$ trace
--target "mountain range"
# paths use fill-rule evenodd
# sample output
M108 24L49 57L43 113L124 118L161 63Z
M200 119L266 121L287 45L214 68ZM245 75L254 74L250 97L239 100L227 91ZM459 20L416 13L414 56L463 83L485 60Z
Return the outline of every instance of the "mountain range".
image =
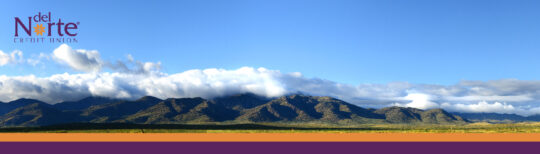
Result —
M405 123L410 124L461 124L469 122L460 116L445 111L441 109L422 110L413 108L395 107L390 107L379 109L367 109L330 97L311 96L296 94L273 98L260 97L254 94L239 94L211 99L195 98L169 98L163 100L149 95L132 101L99 97L89 97L76 101L63 102L52 105L34 99L20 99L6 103L0 103L0 126L4 127L19 126L40 126L71 123L120 123L155 124L217 123L221 122L234 123L270 123L274 122L287 123L308 123L353 124Z
M462 113L454 112L451 114L454 114L460 116L469 120L473 122L481 122L502 123L508 123L521 122L525 122L529 121L536 122L540 121L540 115L523 116L515 114L511 114L491 113Z

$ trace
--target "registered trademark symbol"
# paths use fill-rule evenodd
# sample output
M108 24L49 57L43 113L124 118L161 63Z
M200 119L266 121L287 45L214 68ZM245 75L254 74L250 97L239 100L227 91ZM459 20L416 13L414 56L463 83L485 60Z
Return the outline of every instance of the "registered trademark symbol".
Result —
M79 22L75 23L78 25L81 23Z

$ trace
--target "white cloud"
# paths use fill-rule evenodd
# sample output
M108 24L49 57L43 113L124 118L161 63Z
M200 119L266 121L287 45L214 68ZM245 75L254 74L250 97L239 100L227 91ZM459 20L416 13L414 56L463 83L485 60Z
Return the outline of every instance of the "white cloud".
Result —
M411 107L421 109L428 109L439 108L439 104L436 103L432 101L432 96L426 94L418 93L411 93L406 96L401 99L403 99L411 102L406 103L396 103L393 105L407 107Z
M113 63L100 58L99 52L95 50L73 49L67 45L63 44L54 50L50 57L75 69L87 73L75 74L58 74L47 77L23 76L0 76L0 101L8 101L20 98L33 98L52 103L62 101L79 99L92 95L133 99L147 95L155 96L160 98L183 97L202 97L207 98L248 92L269 97L274 97L294 93L301 93L319 96L331 96L365 107L382 107L396 105L423 109L440 108L458 112L483 112L514 113L522 115L540 114L540 81L509 79L486 81L462 81L453 85L415 84L404 82L396 82L384 84L363 84L357 85L345 84L318 78L307 78L298 72L288 73L262 68L243 67L238 69L229 70L213 68L200 70L200 68L172 74L168 74L160 71L162 66L160 62L142 62L134 59L132 55L127 55L126 60ZM8 54L0 51L0 65L25 62L21 51L14 51ZM26 60L28 64L35 65L41 63L43 59L51 59L44 53ZM113 72L103 72L108 68Z
M88 72L99 72L104 64L100 57L100 56L99 52L95 50L73 49L67 45L66 44L62 44L57 48L53 51L53 57L58 61L66 64L72 68L76 70Z
M32 65L32 66L36 66L38 64L42 63L41 59L49 59L49 57L48 55L44 53L40 53L39 55L34 55L30 56L33 58L29 58L25 59L23 55L23 52L19 50L15 50L8 54L9 53L4 53L4 52L0 50L0 66L3 66L9 64L22 64L26 63Z
M32 58L30 58L26 59L26 62L31 65L34 66L38 65L39 64L43 63L42 61L43 59L48 60L50 60L50 56L47 54L43 53L39 53L39 55L32 55Z
M515 113L519 109L510 104L497 102L491 103L489 103L485 101L483 101L473 104L465 104L459 103L455 104L447 103L442 103L441 106L442 107L446 109L452 111L465 112L469 112L478 113L485 112L506 113Z
M540 96L537 92L540 88L513 88L502 93L497 88L489 87L490 93L480 94L473 88L467 86L457 85L442 86L438 85L422 85L400 82L385 84L363 84L355 86L322 79L303 77L301 73L281 73L280 71L261 68L242 67L238 69L230 70L212 68L203 70L195 69L173 74L157 73L139 73L121 72L111 73L107 72L72 74L58 74L47 77L23 76L0 76L0 101L8 101L23 98L33 98L53 103L62 101L75 100L92 95L118 98L135 99L147 95L155 96L161 98L200 97L208 98L248 92L269 97L275 97L298 92L312 95L331 96L365 107L381 107L395 105L424 109L439 108L457 112L481 112L514 113L522 115L540 114L540 107L535 100ZM476 87L488 88L480 84ZM486 99L486 101L475 101L479 99Z
M108 63L107 66L116 71L122 72L125 73L148 74L153 73L160 73L161 65L160 61L155 63L153 62L143 62L135 60L132 55L128 54L127 57L128 61L118 61L114 64Z
M535 100L528 94L523 94L521 95L512 95L508 96L492 95L486 95L482 96L476 95L463 96L457 97L451 96L447 97L446 96L447 100L458 101L466 101L466 102L483 100L484 101L494 101L513 102L522 102Z
M98 72L106 68L112 69L114 71L125 73L147 74L152 73L160 73L161 66L161 62L143 62L135 60L131 55L127 56L128 61L118 61L114 63L101 59L99 52L97 50L73 49L69 46L64 43L54 50L52 55L54 59L61 63L67 64L67 65L76 70L86 72Z
M164 98L191 97L200 97L211 98L211 97L250 92L260 95L271 97L280 96L286 94L287 92L282 83L276 80L279 76L290 76L287 74L282 74L277 71L269 70L262 68L256 69L248 67L244 67L236 70L212 69L198 70L190 70L180 73L169 75L160 75L117 73L59 74L48 77L41 78L33 76L20 76L16 77L0 76L0 100L4 101L8 101L20 98L32 98L50 102L56 102L68 100L76 100L87 96L94 95L118 98L124 98L133 99L148 95Z
M9 53L4 53L4 52L0 50L0 66L2 66L11 63L15 64L16 63L21 63L19 62L23 61L23 55L22 51L16 50L15 50L8 54Z
M442 108L449 111L469 113L491 113L512 114L516 114L524 116L528 116L533 115L540 114L540 107L522 106L516 106L511 104L505 103L496 102L490 103L485 101L481 101L481 102L469 104L455 103L443 103L441 104L441 108Z

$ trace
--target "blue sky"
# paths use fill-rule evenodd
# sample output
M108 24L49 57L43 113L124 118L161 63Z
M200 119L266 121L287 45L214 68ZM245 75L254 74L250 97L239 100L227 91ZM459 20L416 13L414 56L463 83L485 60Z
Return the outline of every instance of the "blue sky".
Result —
M190 1L21 1L3 1L0 11L0 55L0 101L6 102L21 98L37 99L50 103L76 100L89 96L101 96L128 99L136 99L146 95L162 98L198 97L209 98L247 92L269 97L276 97L298 92L319 96L332 96L365 107L405 106L423 109L442 108L449 111L513 113L523 115L540 114L540 61L540 13L538 1L462 0L371 0L324 0L221 1L194 0ZM15 17L24 18L39 13L51 12L54 21L61 17L64 22L80 22L77 38L79 43L13 43ZM11 56L22 52L23 58ZM41 61L34 65L28 59Z
M404 1L397 0L349 1L284 0L270 1L196 1L5 1L0 7L0 38L0 49L7 53L19 48L26 57L42 52L49 53L60 45L52 43L36 44L16 44L12 42L14 31L14 17L26 17L41 12L51 12L53 16L68 21L80 21L78 43L67 44L76 49L98 50L103 58L112 61L125 58L128 53L140 61L161 61L165 73L176 73L191 69L215 68L236 69L243 66L264 67L285 72L302 72L305 76L326 79L347 84L374 83L384 83L398 81L432 84L453 84L463 80L491 80L513 78L523 80L536 80L540 74L538 57L540 57L540 13L538 1L457 0L439 1L424 0ZM35 74L41 76L67 72L73 73L78 72L55 64L38 67L29 65L7 65L0 68L0 74L13 75Z

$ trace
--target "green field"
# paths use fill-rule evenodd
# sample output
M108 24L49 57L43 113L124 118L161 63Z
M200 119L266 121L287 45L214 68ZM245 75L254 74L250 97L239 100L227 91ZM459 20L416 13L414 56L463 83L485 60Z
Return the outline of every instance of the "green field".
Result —
M345 126L326 124L305 124L283 123L267 123L245 124L162 124L154 125L136 124L114 123L86 123L70 124L36 127L18 127L0 128L0 133L13 133L17 132L36 133L315 133L319 132L324 133L354 133L358 132L375 133L540 133L540 123L536 122L528 123L495 124L485 123L476 123L460 125L437 125L415 124L372 124L349 126Z

